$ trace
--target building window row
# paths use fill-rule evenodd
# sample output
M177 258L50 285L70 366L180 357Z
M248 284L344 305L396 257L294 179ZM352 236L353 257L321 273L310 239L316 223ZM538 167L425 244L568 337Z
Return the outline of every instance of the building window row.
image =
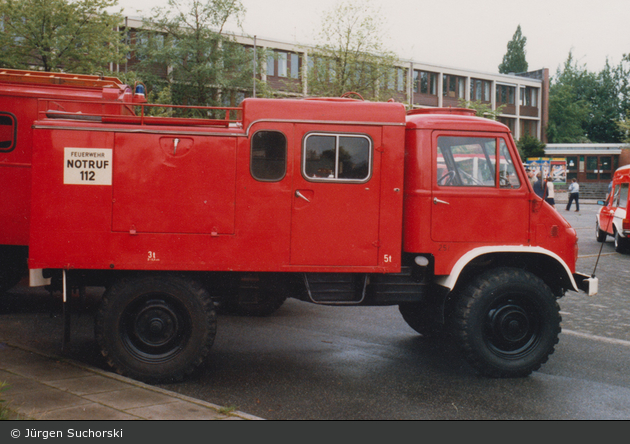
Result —
M465 99L465 89L466 79L463 77L446 74L443 74L443 97Z
M431 95L437 95L437 74L430 72L414 70L413 73L414 80L413 83L413 92L415 93Z
M271 54L269 54L267 58L267 67L266 72L267 76L273 76L297 79L299 78L300 60L300 56L295 53L291 53L278 51Z
M478 79L471 79L470 86L470 97L472 101L491 102L491 82L486 80Z

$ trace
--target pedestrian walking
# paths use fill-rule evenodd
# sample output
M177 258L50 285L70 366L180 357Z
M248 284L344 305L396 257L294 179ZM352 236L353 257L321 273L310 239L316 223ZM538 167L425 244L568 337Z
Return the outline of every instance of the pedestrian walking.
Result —
M576 212L580 211L579 210L579 185L577 179L573 178L571 183L568 188L568 203L565 211L570 211L571 206L573 201L575 201L576 207Z
M555 208L555 190L553 180L551 176L547 176L546 184L547 196L545 200L554 208Z

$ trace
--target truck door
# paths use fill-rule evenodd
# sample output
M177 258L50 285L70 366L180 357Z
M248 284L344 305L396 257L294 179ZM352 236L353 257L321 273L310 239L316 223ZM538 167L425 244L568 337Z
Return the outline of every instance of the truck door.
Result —
M291 263L296 265L377 266L380 190L380 157L374 153L381 143L381 127L374 127L366 130L347 132L331 127L331 131L308 125L298 125L297 132L301 145L295 152L300 158L295 163L291 231Z
M513 162L519 158L508 148L511 144L504 134L484 134L480 136L476 134L433 132L433 159L431 237L434 242L477 242L487 244L526 244L528 240L529 212L528 188L523 177L519 176ZM442 248L448 248L446 243Z

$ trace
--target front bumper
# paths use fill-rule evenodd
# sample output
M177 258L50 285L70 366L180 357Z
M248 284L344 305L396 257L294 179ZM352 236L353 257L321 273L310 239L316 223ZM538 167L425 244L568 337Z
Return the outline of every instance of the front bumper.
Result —
M598 290L598 278L594 276L590 276L580 273L574 273L573 276L578 288L583 291L589 296L593 296L597 294Z

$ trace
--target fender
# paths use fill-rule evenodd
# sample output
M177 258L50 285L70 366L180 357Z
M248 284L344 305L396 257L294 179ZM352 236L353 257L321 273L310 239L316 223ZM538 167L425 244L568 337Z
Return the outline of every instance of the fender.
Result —
M471 250L465 254L456 262L449 275L437 276L435 282L439 285L447 288L452 291L463 269L474 259L482 255L490 253L523 253L542 254L551 257L563 267L572 287L571 289L577 292L579 288L574 278L572 273L567 265L558 255L551 251L540 247L535 247L507 245L509 246L502 246L480 247Z

